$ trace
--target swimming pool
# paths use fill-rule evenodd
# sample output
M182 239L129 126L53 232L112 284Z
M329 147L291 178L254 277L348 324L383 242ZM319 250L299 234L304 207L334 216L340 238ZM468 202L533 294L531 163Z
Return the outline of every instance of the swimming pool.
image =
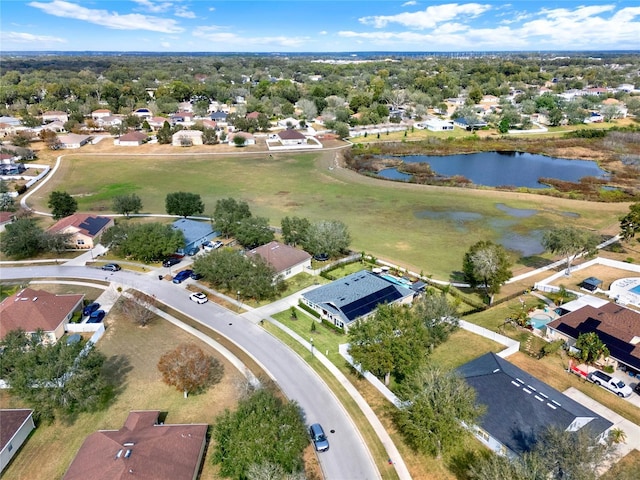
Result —
M403 286L406 287L410 287L411 283L403 279L386 274L380 274L380 277L384 278L388 281L397 285Z
M552 316L547 314L541 313L537 313L530 318L529 321L530 324L533 328L540 329L553 320Z
M630 289L629 291L634 293L640 295L640 284L639 284Z
M640 306L640 277L630 277L626 278L618 279L612 282L610 286L608 296L616 301L616 302L624 305L629 304Z

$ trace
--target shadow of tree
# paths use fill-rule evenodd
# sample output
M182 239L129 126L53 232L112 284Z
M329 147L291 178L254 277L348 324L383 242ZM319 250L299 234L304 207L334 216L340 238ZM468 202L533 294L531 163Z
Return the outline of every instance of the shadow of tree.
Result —
M133 368L127 356L125 355L114 355L107 359L103 367L104 374L107 381L112 387L111 393L112 395L111 401L116 396L126 389L127 383L126 379L129 373Z

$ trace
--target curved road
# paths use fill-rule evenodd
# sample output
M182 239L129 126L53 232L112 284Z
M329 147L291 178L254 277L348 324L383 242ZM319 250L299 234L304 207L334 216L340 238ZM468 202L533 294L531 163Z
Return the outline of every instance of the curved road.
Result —
M157 276L124 271L113 273L89 267L57 266L30 266L28 267L2 268L0 275L3 281L46 277L75 278L112 281L144 292L216 330L231 340L260 363L288 397L298 403L304 411L306 424L318 422L322 424L330 442L330 450L318 455L326 480L355 480L380 479L380 474L360 434L341 404L317 374L294 352L254 323L211 302L199 306L189 300L187 292L166 281L158 281Z

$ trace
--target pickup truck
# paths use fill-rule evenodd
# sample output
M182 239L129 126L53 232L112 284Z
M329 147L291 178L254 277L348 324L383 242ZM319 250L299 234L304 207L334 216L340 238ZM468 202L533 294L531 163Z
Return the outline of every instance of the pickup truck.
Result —
M604 372L599 370L594 370L587 375L588 380L611 391L621 397L628 397L632 394L632 390L630 386L626 385L623 381Z

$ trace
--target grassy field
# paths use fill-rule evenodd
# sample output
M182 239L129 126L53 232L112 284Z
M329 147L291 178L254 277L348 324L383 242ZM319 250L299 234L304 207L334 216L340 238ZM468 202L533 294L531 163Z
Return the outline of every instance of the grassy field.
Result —
M353 250L366 252L440 279L449 279L461 266L463 255L474 242L487 239L498 241L504 237L535 233L555 225L571 223L598 231L610 229L617 224L619 216L628 209L623 204L599 204L520 193L424 186L384 181L359 175L343 168L335 168L335 152L318 153L235 156L205 156L200 154L167 156L83 156L74 154L66 155L56 176L29 200L35 208L46 210L46 199L52 190L63 189L76 197L81 211L109 212L113 195L136 192L143 200L144 212L163 213L166 194L177 190L200 193L206 206L205 214L212 215L216 200L230 196L247 201L255 215L269 217L271 225L278 225L284 216L302 216L314 221L321 219L340 219L350 227ZM537 214L526 217L512 216L497 208L498 203L517 209L536 209ZM516 265L516 271L532 260L528 259Z

